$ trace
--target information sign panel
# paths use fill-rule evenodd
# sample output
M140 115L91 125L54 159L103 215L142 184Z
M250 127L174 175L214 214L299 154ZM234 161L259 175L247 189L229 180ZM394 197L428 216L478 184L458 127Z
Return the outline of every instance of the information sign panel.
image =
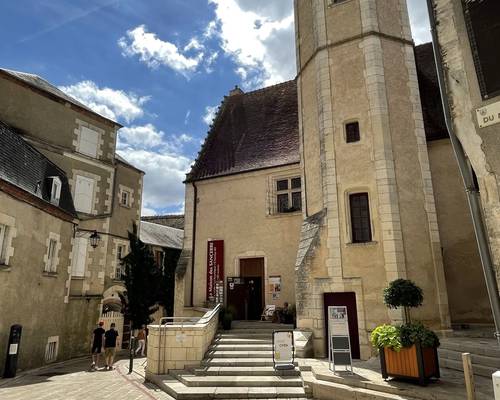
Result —
M336 366L343 366L347 368L352 372L352 358L350 344L349 330L347 308L346 306L329 306L328 309L329 357L330 370L336 373Z
M275 369L295 369L294 360L294 351L295 353L293 331L291 330L284 330L282 331L273 331L273 363Z

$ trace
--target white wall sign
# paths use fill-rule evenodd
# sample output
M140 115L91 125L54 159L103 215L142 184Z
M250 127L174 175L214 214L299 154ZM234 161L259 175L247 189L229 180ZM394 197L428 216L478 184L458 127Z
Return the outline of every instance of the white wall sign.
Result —
M500 102L496 102L480 108L476 110L476 113L479 127L482 128L496 124L500 122Z
M18 350L18 345L17 343L15 344L10 344L9 349L9 353L7 354L12 355L13 355L17 354Z

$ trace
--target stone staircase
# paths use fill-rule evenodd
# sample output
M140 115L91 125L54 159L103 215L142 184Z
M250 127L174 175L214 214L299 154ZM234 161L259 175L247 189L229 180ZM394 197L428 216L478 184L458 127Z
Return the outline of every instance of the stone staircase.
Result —
M218 332L203 361L201 367L180 371L171 371L170 375L163 377L157 384L172 397L179 399L276 399L282 398L303 400L307 398L302 378L298 369L283 371L275 371L273 367L272 350L272 331L280 329L294 329L291 326L264 322L254 322L234 321L232 330Z
M470 353L471 356L474 374L490 378L494 372L500 370L500 349L496 340L484 338L452 337L441 339L441 345L438 351L440 366L445 368L463 371L462 353Z

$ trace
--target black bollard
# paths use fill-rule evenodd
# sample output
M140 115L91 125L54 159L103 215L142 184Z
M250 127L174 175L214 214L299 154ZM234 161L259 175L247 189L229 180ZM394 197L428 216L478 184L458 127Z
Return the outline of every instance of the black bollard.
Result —
M129 365L129 373L130 375L133 371L133 364L135 349L135 337L131 336L130 343Z

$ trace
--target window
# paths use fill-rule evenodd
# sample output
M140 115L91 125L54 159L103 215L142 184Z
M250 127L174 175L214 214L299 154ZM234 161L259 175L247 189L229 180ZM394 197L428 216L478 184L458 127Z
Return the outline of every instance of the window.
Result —
M94 186L94 181L93 179L77 175L76 177L75 194L74 198L75 206L76 211L82 212L90 214L92 211L93 200Z
M59 203L60 196L62 184L60 178L58 177L49 177L49 178L50 202L53 204L58 205Z
M500 52L497 51L497 45L500 40L500 25L497 18L500 14L500 2L497 0L469 0L465 1L463 0L464 6L465 19L478 80L482 96L484 99L500 94L500 75L497 68L500 64Z
M99 133L91 129L82 126L80 129L78 148L77 151L90 157L97 158L97 153L99 138Z
M45 272L51 272L55 273L57 270L56 258L57 246L57 241L54 239L49 239L49 242L47 254L47 262L44 269Z
M6 264L7 240L8 238L8 226L1 224L0 225L0 264Z
M73 248L72 261L72 277L85 277L85 272L87 253L88 239L84 237L77 237L74 244Z
M360 141L360 134L359 123L357 122L346 123L345 127L346 141L347 143L351 143Z
M59 337L57 336L52 336L54 337L49 337L48 340L46 347L45 354L45 362L51 362L56 361L58 353L58 343Z
M122 190L121 195L120 204L127 207L130 207L130 192L126 190Z
M349 194L351 224L351 235L352 243L363 243L372 241L371 225L368 193Z
M294 177L292 178L280 179L276 181L276 209L277 213L285 213L299 211L301 210L301 177Z
M116 264L115 275L115 279L120 280L121 280L124 274L124 268L122 264L122 260L125 255L126 250L126 246L124 245L117 245L117 255Z

